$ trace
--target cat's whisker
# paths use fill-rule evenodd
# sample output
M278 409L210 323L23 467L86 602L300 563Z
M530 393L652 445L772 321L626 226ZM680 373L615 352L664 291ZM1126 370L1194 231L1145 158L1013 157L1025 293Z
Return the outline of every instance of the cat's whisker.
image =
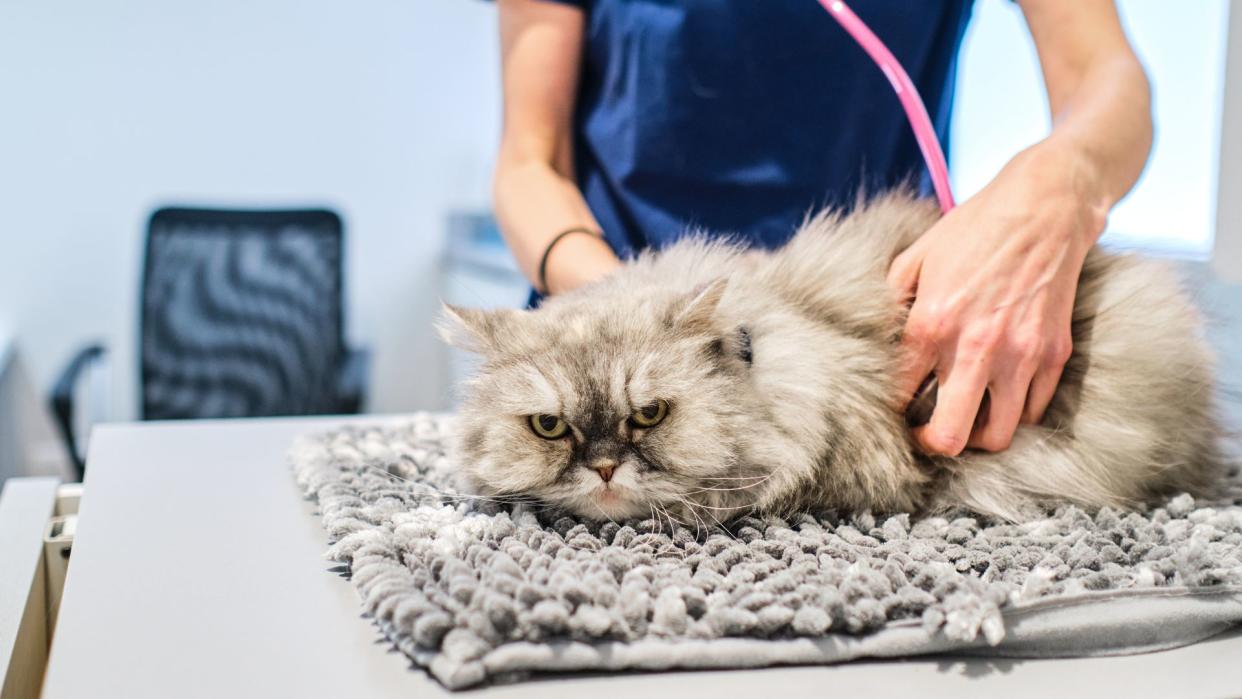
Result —
M774 473L769 473L760 480L756 482L741 486L733 487L702 486L686 493L691 494L700 492L715 491L721 492L730 491L736 491L747 490L758 486L765 482L774 476ZM711 478L712 481L725 479Z
M696 519L696 540L700 535L700 524L703 530L710 531L710 529L706 523L698 514L694 508L693 503L679 496L673 496L680 502L687 507L687 511Z
M658 504L654 504L657 515L666 518L669 524L669 536L671 537L675 532L675 526L672 518L668 515L667 511Z
M657 554L662 554L670 549L676 552L683 558L685 557L685 552L672 543L672 539L676 532L676 521L668 511L667 509L662 507L658 504L652 503L656 510L668 519L670 529L669 533L670 543L658 551Z
M688 501L683 501L692 508L702 509L704 513L708 515L718 526L721 531L735 541L740 541L728 528L722 521L711 512L712 507L700 503L696 503Z
M741 508L734 506L731 507L727 506L714 506L702 504L698 504L695 506L709 511L713 510L716 511L737 513Z
M741 540L735 535L729 529L724 523L711 512L707 510L703 511L716 522L720 529L722 531L733 540L740 543Z

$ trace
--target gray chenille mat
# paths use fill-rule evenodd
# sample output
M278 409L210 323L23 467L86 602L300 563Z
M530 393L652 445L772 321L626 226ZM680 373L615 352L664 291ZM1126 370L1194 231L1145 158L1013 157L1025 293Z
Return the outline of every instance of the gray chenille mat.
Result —
M367 613L396 647L451 689L549 672L730 668L833 663L859 658L945 653L1019 657L1080 656L1136 652L1188 644L1242 623L1242 476L1235 470L1217 499L1199 502L1184 493L1145 513L1104 510L1093 515L1067 505L1036 521L1013 525L961 518L799 516L790 520L743 518L727 530L672 526L668 521L592 522L525 505L500 505L459 495L443 441L453 425L451 417L421 414L390 426L350 428L304 437L290 451L298 484L317 504L332 545L327 554L350 576Z

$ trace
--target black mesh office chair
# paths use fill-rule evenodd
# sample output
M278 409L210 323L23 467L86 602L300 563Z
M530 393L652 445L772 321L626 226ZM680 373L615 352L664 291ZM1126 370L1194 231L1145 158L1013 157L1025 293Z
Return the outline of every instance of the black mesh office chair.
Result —
M365 396L366 353L346 348L343 324L342 223L337 215L326 210L246 211L167 208L156 211L149 222L141 292L140 337L141 419L154 420L354 413L361 409ZM92 345L77 353L55 385L51 402L72 456L82 468L75 427L74 393L83 373L104 355L102 346Z

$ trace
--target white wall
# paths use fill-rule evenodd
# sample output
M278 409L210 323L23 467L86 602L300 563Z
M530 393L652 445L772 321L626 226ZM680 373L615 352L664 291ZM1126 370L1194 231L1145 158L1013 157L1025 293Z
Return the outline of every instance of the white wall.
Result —
M1120 12L1131 40L1147 69L1153 88L1156 133L1152 155L1136 187L1111 213L1105 241L1112 245L1143 247L1204 258L1211 252L1216 201L1216 174L1225 54L1227 0L1198 0L1189 3L1119 0ZM1046 136L1049 126L1047 99L1034 47L1019 6L1010 0L976 0L972 21L963 45L954 110L951 162L954 190L960 202L986 185L1013 154Z
M346 218L348 244L349 335L374 348L372 410L401 411L438 405L444 388L434 368L436 346L427 324L436 303L436 272L446 213L451 207L485 207L498 123L498 63L493 5L475 0L290 0L189 2L185 0L128 0L121 2L9 0L0 4L0 325L15 335L37 387L44 391L71 352L84 340L102 337L113 351L114 420L134 415L138 275L144 219L155 206L170 203L276 206L312 204L334 207Z

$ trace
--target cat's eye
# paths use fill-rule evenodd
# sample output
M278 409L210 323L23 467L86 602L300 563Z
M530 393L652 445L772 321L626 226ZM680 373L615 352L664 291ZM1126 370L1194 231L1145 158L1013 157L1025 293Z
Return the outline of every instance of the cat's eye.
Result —
M668 405L666 401L662 400L657 401L637 409L632 413L630 419L633 424L642 428L650 428L655 426L662 422L666 416L668 411Z
M529 422L532 430L539 436L545 439L558 439L564 437L568 432L568 424L558 416L545 414L530 415Z

